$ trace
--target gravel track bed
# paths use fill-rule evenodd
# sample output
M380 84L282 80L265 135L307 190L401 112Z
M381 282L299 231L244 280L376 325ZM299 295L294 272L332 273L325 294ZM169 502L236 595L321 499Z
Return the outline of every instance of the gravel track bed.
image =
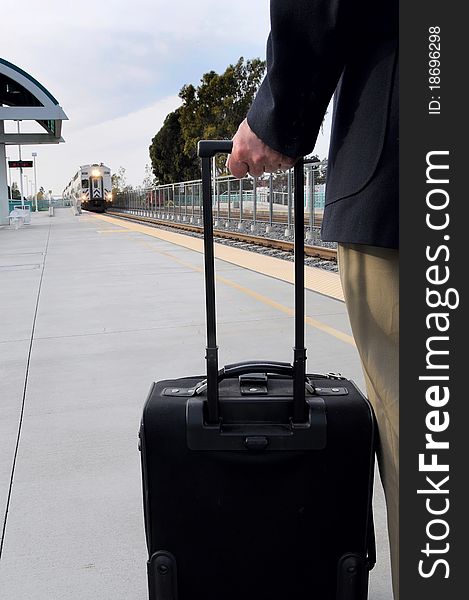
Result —
M271 227L270 233L265 232L268 222L257 222L255 231L251 232L252 221L243 221L243 228L241 232L238 228L238 223L230 222L228 226L226 226L225 222L222 222L220 229L233 232L240 232L259 236L267 238L294 242L294 235L285 236L285 231L287 227L286 223L274 223ZM307 240L310 245L315 245L333 249L337 249L337 244L333 242L323 242L320 236L320 232L318 228L313 229L310 233L309 227L305 226L305 237L309 234L311 238ZM293 231L293 224L290 229Z

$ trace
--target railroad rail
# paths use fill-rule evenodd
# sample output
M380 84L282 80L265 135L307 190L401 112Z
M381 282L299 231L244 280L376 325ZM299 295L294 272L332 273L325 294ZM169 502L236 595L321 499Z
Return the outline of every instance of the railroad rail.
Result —
M248 243L249 244L277 249L286 252L293 252L294 244L290 241L226 230L222 230L215 227L214 232L215 238L221 238ZM199 225L176 222L169 221L141 215L137 215L108 209L106 214L122 219L156 225L155 226L203 235L203 228ZM320 258L325 260L337 261L337 250L334 248L305 244L304 250L306 256Z

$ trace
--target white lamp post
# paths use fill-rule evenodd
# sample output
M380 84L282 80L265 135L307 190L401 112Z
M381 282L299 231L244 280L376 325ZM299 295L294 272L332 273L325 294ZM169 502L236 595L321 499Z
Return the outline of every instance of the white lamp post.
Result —
M21 166L20 168L20 184L21 202L21 206L24 211L24 200L23 179L23 170ZM22 160L21 151L21 145L18 145L19 157L20 162ZM19 135L20 133L20 120L17 120L17 129Z
M6 156L7 177L8 186L9 190L9 195L11 199L12 194L11 189L11 176L9 164L10 157Z
M35 211L38 212L37 193L37 182L36 165L36 161L37 153L32 151L32 155L34 163L34 191L35 207Z

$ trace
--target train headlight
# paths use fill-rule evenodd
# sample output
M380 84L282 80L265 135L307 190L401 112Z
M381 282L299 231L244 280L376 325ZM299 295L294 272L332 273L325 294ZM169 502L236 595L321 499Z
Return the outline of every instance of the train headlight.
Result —
M84 194L82 194L81 198L82 200L86 200L86 195Z
M106 196L107 198L107 200L112 201L112 193L110 192L108 192Z
M95 169L96 170L93 170L91 174L93 178L94 177L99 177L100 175L100 171Z

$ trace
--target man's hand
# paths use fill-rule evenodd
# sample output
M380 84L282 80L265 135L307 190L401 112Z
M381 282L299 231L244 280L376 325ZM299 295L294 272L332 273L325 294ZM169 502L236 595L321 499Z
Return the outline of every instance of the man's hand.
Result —
M228 157L227 166L234 177L241 179L249 172L251 176L259 177L265 172L274 172L278 170L286 170L292 167L296 161L293 159L277 152L265 144L251 129L245 119L241 124L233 139L233 149L231 155Z

